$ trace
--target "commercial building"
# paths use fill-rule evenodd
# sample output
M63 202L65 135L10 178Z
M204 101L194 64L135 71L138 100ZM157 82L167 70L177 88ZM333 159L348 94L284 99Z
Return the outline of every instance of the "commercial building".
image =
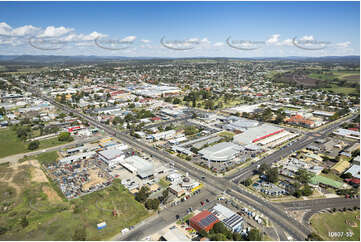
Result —
M185 194L185 191L177 184L171 184L173 185L169 186L169 192L170 192L176 196L179 197Z
M107 150L101 151L97 154L99 154L100 161L101 160L107 164L110 167L114 166L122 161L123 161L125 156L123 151L122 150L114 149L110 149L112 150Z
M163 139L161 140L168 140L174 137L176 133L176 131L174 130L169 130L167 131L166 131L154 134L148 136L147 139L159 140Z
M70 163L75 162L84 159L88 159L94 156L95 156L96 153L94 152L84 152L86 153L82 153L67 157L65 157L59 160L59 163L62 164L72 164Z
M219 218L224 225L230 230L233 232L238 232L242 230L243 222L243 217L224 206L220 204L216 204L210 211L211 212L218 218Z
M202 158L210 161L221 162L228 161L234 158L242 149L240 146L230 142L222 142L210 147L205 148L199 151L198 150L198 154L202 155Z
M121 163L122 166L131 172L138 175L139 177L143 179L154 175L154 171L153 164L150 162L141 158L142 157L136 156L134 155L127 158L122 162Z
M264 124L257 127L250 128L244 132L240 134L234 136L233 139L234 142L240 144L249 144L257 142L285 131L283 130L285 129L274 126L268 124Z
M333 134L334 134L349 138L356 139L360 140L360 132L347 129L344 129L340 128L333 132Z
M177 227L173 229L170 229L160 237L160 241L192 241L191 239L186 236L184 232Z
M207 210L205 210L192 217L189 221L189 225L193 228L198 231L198 232L203 230L207 232L209 232L213 227L213 225L221 221L213 214Z

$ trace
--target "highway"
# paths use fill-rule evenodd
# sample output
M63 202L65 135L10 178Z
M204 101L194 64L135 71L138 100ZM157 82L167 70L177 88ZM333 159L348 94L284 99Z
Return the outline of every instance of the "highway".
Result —
M305 210L309 209L316 210L321 210L329 208L330 209L334 208L338 209L343 208L348 208L359 207L360 205L360 199L358 198L329 198L327 199L318 199L308 200L298 201L286 202L282 202L276 203L280 206L286 208L284 209L293 210Z
M145 144L138 141L136 139L99 122L93 118L83 114L65 105L59 103L48 97L42 95L32 89L24 88L59 108L69 113L72 113L77 116L86 120L91 124L98 128L102 129L109 134L116 137L125 143L129 144L134 147L139 149L165 163L174 164L175 168L187 172L192 176L202 181L202 177L207 177L203 181L207 186L209 192L216 194L226 191L230 195L239 201L248 205L259 211L269 218L273 225L277 228L282 229L281 234L286 233L296 240L304 240L310 232L308 228L285 213L282 209L263 199L258 197L243 189L237 184L233 182L228 178L221 178L210 176L199 168L195 168L186 161ZM265 162L268 164L279 160L282 155L284 156L311 143L310 140L317 139L321 137L314 138L314 137L305 136L304 140L302 139L285 149L271 155L256 163ZM252 165L253 168L240 171L237 175L250 174L254 168ZM285 239L284 236L280 239Z

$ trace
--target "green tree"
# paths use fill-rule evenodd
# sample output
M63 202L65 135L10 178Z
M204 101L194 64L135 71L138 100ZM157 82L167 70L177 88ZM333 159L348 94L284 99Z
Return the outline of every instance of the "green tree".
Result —
M142 186L140 190L136 195L135 198L137 201L142 203L145 202L149 195L149 188L145 186Z
M267 178L267 182L268 181L272 183L276 183L279 179L279 174L278 169L277 167L273 167L275 168L268 169L265 174Z
M33 141L31 141L28 146L29 151L30 150L34 150L38 148L39 148L40 142L37 140Z
M227 239L225 235L221 233L218 233L214 234L212 237L211 235L211 240L214 241L226 241Z
M227 230L227 229L223 223L221 222L219 222L215 224L214 225L212 229L214 232L215 233L220 233L224 234Z
M301 168L302 169L299 169L296 173L295 179L301 183L304 184L309 183L310 179L312 178L312 174L305 169Z
M262 240L262 236L261 232L257 229L251 229L248 234L247 239L247 240L252 241L260 241Z
M236 232L234 232L233 235L233 241L242 241L243 239L242 235L240 233Z
M72 138L69 132L63 132L58 135L58 140L61 141L71 141L73 140L73 136Z
M250 186L252 184L252 180L249 178L245 180L244 183L245 186Z

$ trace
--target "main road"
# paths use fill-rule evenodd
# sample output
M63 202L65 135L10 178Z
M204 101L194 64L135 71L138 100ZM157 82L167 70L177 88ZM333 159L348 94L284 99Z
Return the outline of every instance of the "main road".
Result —
M34 91L34 89L29 89L22 85L22 87L43 99L51 103L60 109L73 114L87 121L91 124L103 130L109 134L116 137L122 141L147 153L165 163L173 164L178 169L188 173L192 176L201 180L203 177L207 177L203 181L209 190L211 192L217 194L225 192L241 202L251 206L265 215L276 227L281 229L296 240L305 240L310 231L307 227L287 215L282 209L247 191L243 189L237 184L225 178L210 176L200 169L193 166L186 161L160 150L154 148L137 140L134 138L97 121L97 120L67 106L57 102L49 97L43 95L38 91ZM299 144L295 144L295 149L304 145L305 139ZM278 155L273 155L271 160L277 160Z

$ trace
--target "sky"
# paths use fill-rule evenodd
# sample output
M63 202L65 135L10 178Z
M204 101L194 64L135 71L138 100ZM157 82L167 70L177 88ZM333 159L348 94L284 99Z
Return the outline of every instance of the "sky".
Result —
M85 55L147 57L273 57L296 56L335 56L360 54L360 2L354 2L55 2L0 2L0 55L20 55L24 54L41 55Z

